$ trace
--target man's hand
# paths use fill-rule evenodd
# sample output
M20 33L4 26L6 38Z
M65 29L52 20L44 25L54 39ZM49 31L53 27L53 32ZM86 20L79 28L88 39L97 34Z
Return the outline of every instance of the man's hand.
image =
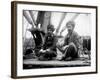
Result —
M46 52L46 50L41 49L40 52Z
M45 50L48 51L50 51L50 49Z
M42 52L44 50L42 49L39 51Z
M69 45L65 45L63 48L64 51L68 46L69 48Z
M56 46L61 48L62 46L63 48L63 44L61 44L57 43Z

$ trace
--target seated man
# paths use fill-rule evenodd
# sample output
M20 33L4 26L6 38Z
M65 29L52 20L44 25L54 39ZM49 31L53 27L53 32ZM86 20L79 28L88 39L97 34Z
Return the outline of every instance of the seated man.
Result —
M48 25L47 28L47 34L45 36L43 47L40 51L39 54L39 60L51 60L55 58L56 58L57 54L56 49L56 45L57 39L55 35L53 34L54 30L54 26L52 25Z
M60 45L58 44L57 46L60 51L64 53L64 55L61 60L70 60L74 59L78 57L78 54L79 44L80 46L79 42L79 38L78 34L74 31L75 26L75 22L73 21L69 21L66 25L66 27L68 31L68 33L65 37L64 44Z

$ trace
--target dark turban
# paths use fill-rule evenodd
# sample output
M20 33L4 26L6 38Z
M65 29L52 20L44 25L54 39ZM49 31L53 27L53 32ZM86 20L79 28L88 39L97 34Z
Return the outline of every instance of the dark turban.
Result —
M47 26L47 30L51 29L53 32L55 30L54 25L50 24Z

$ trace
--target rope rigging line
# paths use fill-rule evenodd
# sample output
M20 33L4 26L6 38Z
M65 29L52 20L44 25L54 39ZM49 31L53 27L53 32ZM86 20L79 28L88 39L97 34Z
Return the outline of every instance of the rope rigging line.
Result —
M60 21L56 30L55 34L57 35L63 22L67 14L68 13L63 13Z
M29 12L32 19L32 21L34 24L35 25L31 27L37 26L36 25L36 22L34 16L33 11L30 10Z

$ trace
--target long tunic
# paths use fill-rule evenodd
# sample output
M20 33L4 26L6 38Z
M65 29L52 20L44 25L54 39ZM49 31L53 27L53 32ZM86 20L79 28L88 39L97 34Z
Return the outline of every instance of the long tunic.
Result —
M65 36L64 45L69 45L70 43L74 43L77 49L78 49L80 45L79 40L79 36L74 30L70 35L69 33Z

